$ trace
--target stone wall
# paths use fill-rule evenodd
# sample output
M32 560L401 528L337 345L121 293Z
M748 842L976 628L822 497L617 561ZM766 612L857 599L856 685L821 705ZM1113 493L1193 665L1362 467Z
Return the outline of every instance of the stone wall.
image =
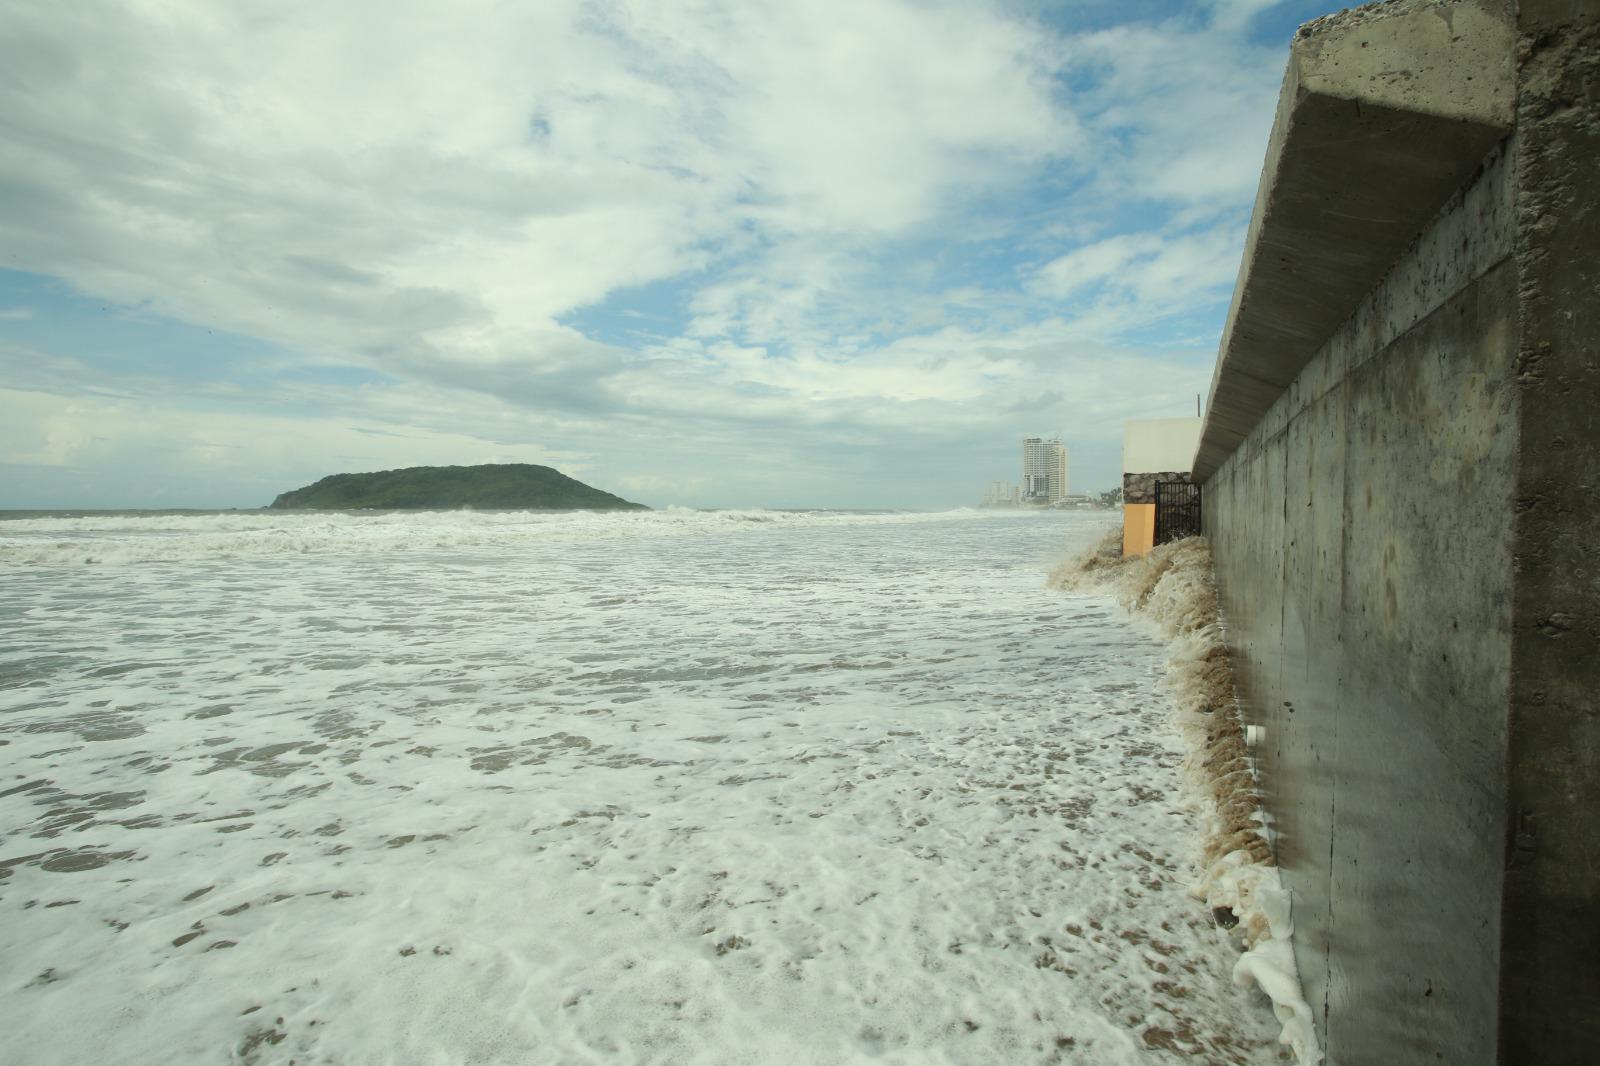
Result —
M1123 498L1125 504L1155 504L1155 482L1188 482L1190 478L1188 472L1167 471L1169 472L1129 473L1123 474Z

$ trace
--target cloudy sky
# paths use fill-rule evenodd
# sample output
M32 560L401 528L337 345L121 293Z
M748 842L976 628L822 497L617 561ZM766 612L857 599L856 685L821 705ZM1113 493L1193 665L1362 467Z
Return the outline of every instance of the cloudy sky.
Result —
M452 0L235 0L0 0L0 508L254 506L330 472L444 463L541 462L650 505L948 507L975 503L990 479L1017 480L1022 436L1060 434L1071 448L1073 489L1100 491L1118 482L1122 419L1190 414L1210 375L1290 39L1297 24L1337 6L1324 0L1047 0Z

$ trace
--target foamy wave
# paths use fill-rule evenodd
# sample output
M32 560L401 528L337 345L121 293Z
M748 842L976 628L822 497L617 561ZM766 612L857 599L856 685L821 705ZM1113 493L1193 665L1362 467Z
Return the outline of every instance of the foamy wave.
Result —
M403 512L325 512L257 511L189 514L60 516L17 519L0 524L0 565L66 565L159 562L351 552L385 553L403 551L512 549L529 543L639 537L715 535L781 528L908 524L995 518L995 513L966 508L936 513L885 513L743 510L703 511L671 508L648 512L417 511Z
M1165 684L1178 708L1179 724L1191 743L1185 766L1191 803L1206 821L1202 874L1191 890L1224 923L1231 921L1246 950L1234 968L1234 980L1242 985L1257 984L1270 998L1282 1028L1281 1041L1291 1046L1300 1066L1315 1066L1322 1058L1309 1005L1305 1001L1290 942L1293 929L1290 894L1283 886L1267 838L1254 769L1238 708L1232 669L1219 614L1209 542L1197 536L1160 546L1144 557L1122 558L1120 530L1111 530L1098 542L1081 545L1050 576L1054 588L1109 593L1134 617L1169 642Z
M1230 981L1238 955L1197 920L1180 875L1194 821L1173 804L1183 750L1163 704L1138 691L1165 653L1103 600L1073 602L1042 587L1036 561L1089 516L788 516L756 513L752 521L687 514L687 528L743 528L754 535L617 538L544 547L524 537L488 560L463 553L304 556L145 567L11 568L0 582L0 750L13 777L0 786L0 958L5 958L0 1028L13 1048L49 1048L60 1062L308 1062L929 1063L968 1066L1050 1061L1147 1066L1155 1059L1275 1066L1277 1026L1254 993ZM370 528L488 527L515 517L375 516ZM255 516L299 530L352 524L346 516Z

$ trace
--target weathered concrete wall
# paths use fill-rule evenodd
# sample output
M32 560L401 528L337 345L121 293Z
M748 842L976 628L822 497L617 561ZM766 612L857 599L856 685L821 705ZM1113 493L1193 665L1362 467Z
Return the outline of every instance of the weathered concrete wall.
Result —
M1515 274L1511 254L1511 184L1504 156L1499 154L1314 359L1205 487L1205 509L1249 722L1267 727L1258 752L1285 878L1296 895L1297 948L1308 999L1325 1014L1324 1040L1333 1062L1491 1062L1495 1036L1500 906L1498 870L1503 837L1505 713L1510 683L1512 502L1515 480Z
M1449 196L1471 175L1486 152L1508 134L1513 120L1512 31L1505 0L1396 0L1324 18L1301 28L1292 48L1258 193L1192 472L1203 482L1240 443Z
M1332 246L1317 243L1318 227L1349 231L1352 202L1306 171L1303 155L1322 150L1322 101L1282 103L1245 263L1196 464L1247 721L1266 727L1258 753L1283 876L1295 892L1296 954L1331 1063L1541 1064L1588 1061L1600 1044L1600 683L1600 265L1595 183L1600 172L1600 6L1583 0L1400 2L1309 27L1318 62L1373 44L1413 90L1461 45L1426 22L1473 12L1482 36L1461 56L1499 47L1515 58L1515 129L1481 153L1456 192L1414 223L1412 243L1396 259L1348 254L1348 231ZM1456 175L1475 143L1440 127L1380 113L1378 135L1342 142L1356 170L1365 151L1389 152L1394 130L1440 131L1425 147L1449 156L1434 172ZM1318 321L1338 320L1308 352L1277 325L1309 298L1327 301ZM1425 198L1400 197L1371 233L1384 241ZM1414 78L1385 25L1424 41ZM1284 278L1324 278L1344 271L1342 282L1288 296Z
M1518 426L1508 804L1510 814L1502 930L1502 1059L1507 1064L1600 1060L1600 186L1600 7L1591 0L1522 0L1518 17L1520 57L1516 175L1518 190L1515 251L1519 283L1520 340L1515 376L1523 415Z

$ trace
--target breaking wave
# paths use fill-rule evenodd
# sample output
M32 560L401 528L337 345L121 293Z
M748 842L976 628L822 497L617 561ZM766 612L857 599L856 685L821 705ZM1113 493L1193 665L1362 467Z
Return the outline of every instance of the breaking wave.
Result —
M16 518L0 522L0 564L65 565L135 563L304 555L343 552L463 551L513 549L533 543L622 538L732 534L771 529L910 524L997 518L1008 513L962 509L936 513L746 510L699 511L682 507L646 512L424 511L358 512L252 511L175 514L102 514ZM1028 512L1017 512L1017 520L1033 517Z

